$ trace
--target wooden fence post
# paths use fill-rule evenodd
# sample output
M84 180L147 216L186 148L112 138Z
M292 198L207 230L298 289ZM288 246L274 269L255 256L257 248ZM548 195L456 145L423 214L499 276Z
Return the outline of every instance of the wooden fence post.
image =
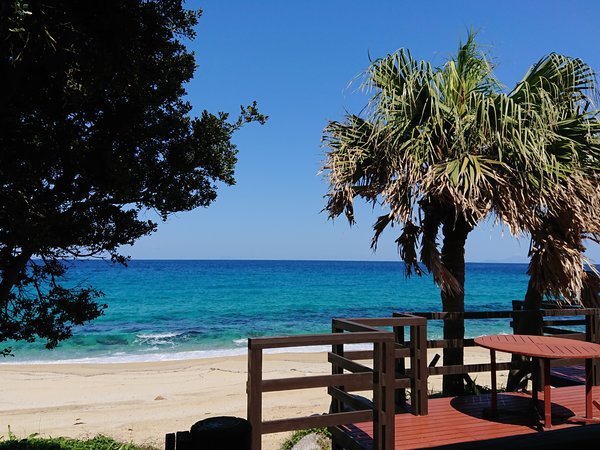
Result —
M384 420L382 424L383 431L384 450L393 450L395 447L395 383L396 376L395 367L395 338L388 341L383 342L383 354L384 358L383 363L384 374L383 393Z
M165 450L175 450L175 433L167 433L165 436Z
M248 340L248 370L247 401L247 418L252 427L251 434L251 446L252 450L261 450L262 432L262 348L253 345L253 341L250 337Z
M332 396L331 399L330 409L330 413L337 413L342 412L342 402L336 398ZM332 347L332 351L333 353L343 357L344 355L344 344L333 344ZM332 363L331 371L332 375L342 374L344 370L336 364ZM332 435L332 450L343 450L343 448L338 444ZM332 324L332 333L339 333L344 331ZM336 386L339 390L345 391L345 388L342 386Z
M596 343L600 343L600 309L595 309L595 311L591 314L586 315L586 340L590 342ZM600 385L600 359L593 359L591 365L592 363L592 381L594 386Z
M405 408L407 400L406 397L406 389L403 388L395 390L395 402L396 410L399 412ZM393 326L395 342L404 347L406 343L404 334L405 330L405 326ZM395 373L396 377L400 376L402 377L406 375L405 357L395 359Z
M415 326L415 336L416 346L415 350L416 360L416 368L418 373L417 404L418 405L416 413L421 416L425 416L429 413L428 400L429 396L427 390L428 388L427 383L429 376L429 370L427 366L427 319L423 319L423 324Z
M191 450L191 443L190 432L188 431L177 431L176 434L175 439L176 443L175 444L175 448L181 450Z
M374 343L373 360L373 402L374 406L373 419L373 450L384 450L384 437L382 432L384 428L383 420L383 392L382 385L383 379L382 372L383 358L384 360L383 344L379 342Z
M411 412L415 415L428 415L428 388L427 343L427 319L420 317L418 322L410 326L411 344L411 370L412 374L411 381Z

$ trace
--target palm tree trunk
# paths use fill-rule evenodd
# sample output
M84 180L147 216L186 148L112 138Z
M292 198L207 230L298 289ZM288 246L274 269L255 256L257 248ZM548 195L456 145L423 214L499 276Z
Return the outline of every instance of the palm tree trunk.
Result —
M442 230L443 234L442 262L462 287L460 292L448 292L442 288L441 295L443 312L464 312L465 253L465 245L468 234L472 228L460 214L456 219L452 219L444 222ZM443 395L448 396L460 395L464 393L463 375L444 375L443 380ZM460 340L464 339L464 318L445 320L443 334L444 339L455 339ZM443 366L454 365L462 365L464 361L464 350L461 345L459 348L445 348L443 352Z
M542 318L540 311L542 306L543 294L538 290L530 277L524 303L523 310L529 312L523 315L517 322L518 334L542 335Z
M543 320L540 312L543 298L543 294L538 290L533 281L532 275L529 280L523 308L524 313L513 318L515 334L542 335ZM525 387L530 370L522 368L520 369L514 369L509 372L507 383L507 391L515 391ZM528 358L517 355L513 355L511 360L513 364L523 364Z

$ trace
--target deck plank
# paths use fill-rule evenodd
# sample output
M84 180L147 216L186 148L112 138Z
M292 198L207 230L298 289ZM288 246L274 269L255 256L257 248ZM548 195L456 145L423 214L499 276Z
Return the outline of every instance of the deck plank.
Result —
M525 394L511 393L499 394L498 403L501 413L498 419L483 418L483 411L490 403L489 395L454 398L429 399L429 414L425 416L415 416L411 414L396 414L395 419L395 449L447 448L451 449L494 448L505 448L509 445L519 448L541 448L554 440L585 443L589 440L600 442L600 425L578 425L565 422L566 417L574 415L583 416L585 411L585 393L584 386L571 386L552 389L553 427L544 431L534 425L527 416L519 413L527 410L531 397ZM372 423L368 422L342 427L347 434L367 448L371 448L369 441L373 431ZM593 387L593 397L600 400L600 387ZM594 410L594 417L600 418L600 411ZM540 401L544 400L541 392Z

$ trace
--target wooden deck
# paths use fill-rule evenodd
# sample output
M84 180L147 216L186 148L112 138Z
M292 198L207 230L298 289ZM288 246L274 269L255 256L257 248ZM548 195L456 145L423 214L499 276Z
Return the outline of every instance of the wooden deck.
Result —
M248 338L248 419L252 426L252 449L261 450L261 438L264 434L320 427L331 427L335 440L334 448L342 446L348 449L437 448L496 448L503 450L518 448L555 448L555 441L578 445L577 450L600 447L600 425L572 425L559 418L583 414L585 399L583 386L561 387L553 390L555 422L551 431L541 431L530 423L527 415L505 414L498 420L483 419L481 411L491 403L488 396L454 399L429 399L427 389L429 375L462 375L491 371L492 363L437 366L436 361L428 362L427 349L465 348L475 346L474 339L427 339L428 322L432 321L506 319L512 325L531 313L513 306L513 310L497 311L393 313L393 317L332 319L332 333L326 334ZM263 379L263 353L267 349L332 345L327 355L331 368L331 375L313 375ZM263 420L262 399L264 393L314 388L325 387L332 400L328 414ZM569 308L565 309L543 309L535 314L543 319L545 334L600 344L600 309ZM501 394L498 405L505 410L526 413L530 405L529 398L523 395ZM565 371L564 366L573 366L574 360L557 360L550 378L562 378L573 384L581 381L581 370ZM528 363L496 363L496 370L522 369L530 370ZM403 407L406 390L410 390L411 414L396 414L394 406ZM357 402L353 392L372 391L373 405ZM592 383L600 387L600 357L592 367ZM373 350L358 350L347 347L351 344L370 344ZM571 326L585 327L585 332L564 329ZM339 424L355 424L344 427L347 433L340 431ZM600 400L600 390L596 388L595 398ZM357 445L362 440L365 445Z
M527 414L530 404L530 396L524 394L502 393L498 395L498 403L501 413L498 419L483 418L482 412L489 405L490 395L429 399L429 416L417 416L410 414L396 414L395 419L395 449L446 448L511 448L556 448L555 444L561 442L579 445L579 449L590 448L600 448L600 425L582 425L567 423L566 418L574 415L583 416L585 411L584 400L584 386L559 387L552 390L553 427L544 431L539 425L534 425ZM363 423L340 427L355 441L359 441L366 449L371 448L369 442L372 435L372 423ZM594 387L594 399L600 399L600 387ZM600 411L595 410L595 417L600 418ZM596 443L591 447L587 446L591 442Z

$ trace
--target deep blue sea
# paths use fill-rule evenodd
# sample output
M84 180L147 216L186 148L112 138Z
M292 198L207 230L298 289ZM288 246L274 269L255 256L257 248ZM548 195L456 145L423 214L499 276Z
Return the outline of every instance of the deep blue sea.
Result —
M438 311L442 308L439 291L429 276L405 278L401 262L305 261L281 261L135 260L126 268L103 261L82 261L71 263L66 285L91 285L103 291L108 308L102 317L89 324L76 329L73 337L52 350L46 350L42 344L11 343L16 357L0 359L0 363L47 362L105 362L148 361L205 357L245 353L248 337L305 333L329 332L332 317L390 316L394 311ZM511 300L523 298L527 283L526 264L494 264L472 263L467 265L466 296L466 310L511 310ZM510 332L507 319L467 322L467 336L495 333ZM441 335L441 327L433 325L429 330L430 339Z

